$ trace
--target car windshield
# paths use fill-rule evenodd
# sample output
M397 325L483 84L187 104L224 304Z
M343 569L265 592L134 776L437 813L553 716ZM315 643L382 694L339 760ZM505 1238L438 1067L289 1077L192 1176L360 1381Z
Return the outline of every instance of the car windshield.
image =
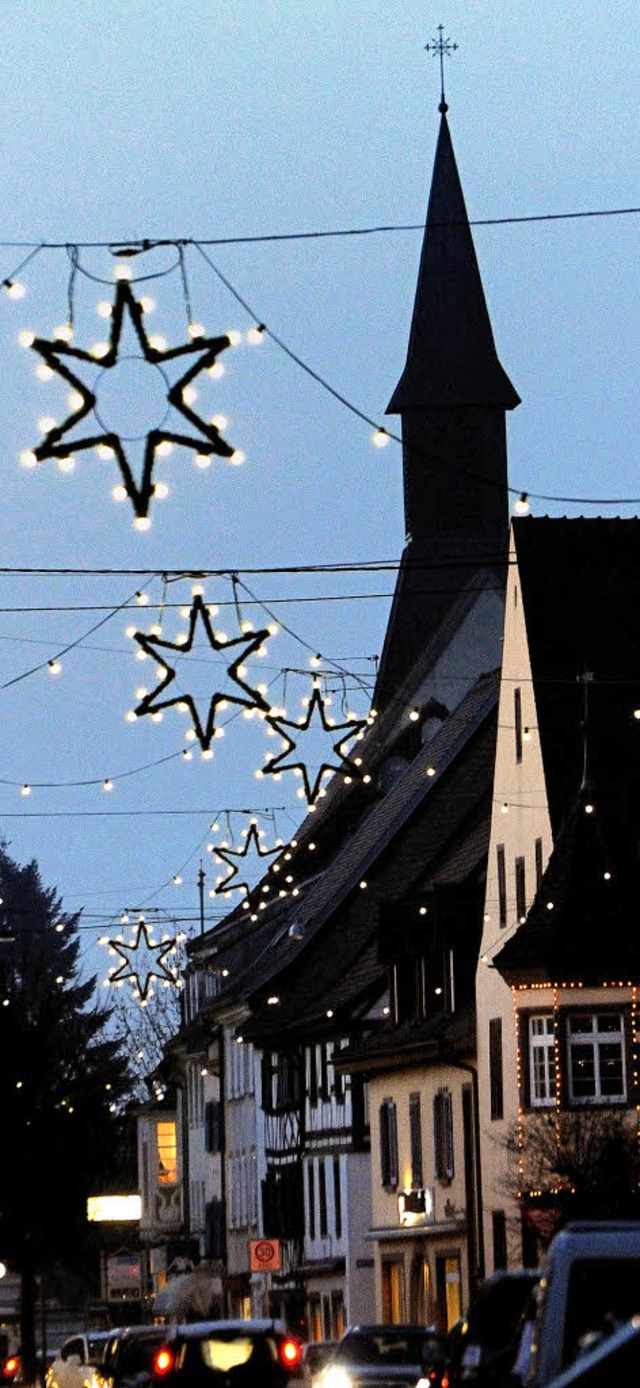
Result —
M348 1335L339 1343L333 1357L338 1361L362 1364L421 1364L425 1356L431 1357L430 1338L420 1331L394 1331L390 1329Z
M267 1366L277 1360L277 1352L273 1341L267 1336L252 1336L241 1332L233 1334L210 1336L199 1341L202 1358L208 1369L226 1373L251 1361L252 1367Z

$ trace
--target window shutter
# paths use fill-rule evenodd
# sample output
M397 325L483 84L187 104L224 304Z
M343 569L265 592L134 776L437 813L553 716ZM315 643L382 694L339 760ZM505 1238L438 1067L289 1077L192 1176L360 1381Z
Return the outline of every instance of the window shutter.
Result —
M411 1157L411 1182L414 1189L423 1188L422 1135L420 1097L418 1093L410 1094L409 1103L410 1143Z
M440 1089L434 1098L434 1109L433 1114L434 1124L435 1164L436 1179L445 1182L450 1182L454 1175L453 1108L452 1095L448 1089Z
M490 1020L489 1025L489 1058L490 1080L490 1116L492 1120L502 1119L504 1110L503 1099L503 1067L502 1044L502 1019L498 1017Z
M398 1186L398 1156L396 1107L393 1100L385 1100L379 1109L380 1131L380 1146L381 1178L383 1186L394 1188Z

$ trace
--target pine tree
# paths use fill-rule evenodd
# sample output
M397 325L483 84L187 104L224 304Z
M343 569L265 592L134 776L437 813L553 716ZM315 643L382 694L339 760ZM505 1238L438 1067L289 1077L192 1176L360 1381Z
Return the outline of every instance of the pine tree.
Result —
M131 1089L128 1067L119 1042L108 1035L109 1009L96 1002L96 979L80 979L78 930L81 913L66 914L56 890L43 887L36 862L20 867L0 845L0 1107L3 1135L0 1145L0 1257L9 1257L23 1273L22 1337L27 1381L32 1378L33 1333L32 1329L35 1276L51 1263L77 1260L86 1238L86 1202L88 1194L99 1189L118 1159L126 1098Z

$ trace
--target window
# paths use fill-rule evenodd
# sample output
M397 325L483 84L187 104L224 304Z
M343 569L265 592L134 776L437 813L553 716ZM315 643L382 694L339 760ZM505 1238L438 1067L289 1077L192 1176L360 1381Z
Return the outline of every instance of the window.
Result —
M435 1174L437 1179L448 1184L453 1179L454 1171L453 1124L452 1095L448 1089L440 1089L435 1096L433 1109L435 1156Z
M176 1183L177 1177L177 1154L176 1125L174 1121L169 1122L159 1122L157 1126L158 1174L158 1180L160 1184Z
M603 1012L599 1013L576 1013L568 1017L568 1065L570 1098L576 1105L602 1102L623 1102L626 1097L626 1086L624 1044L624 1027L622 1015L618 1013Z
M503 844L499 844L496 851L497 855L497 874L498 892L499 924L502 929L507 926L507 908L506 875L505 849Z
M529 1016L529 1064L530 1102L532 1107L542 1107L554 1104L556 1099L555 1054L555 1039L553 1015Z
M381 1180L384 1187L395 1189L398 1184L398 1154L396 1105L392 1099L386 1099L382 1104L379 1111Z
M502 1018L492 1018L489 1023L489 1059L490 1081L490 1116L492 1120L502 1119L503 1115L503 1068L502 1045Z
M541 838L536 838L535 843L535 870L536 892L541 885L543 874L543 847Z
M338 1240L342 1235L342 1209L341 1176L340 1157L334 1154L333 1161L334 1212L335 1224L335 1233Z
M318 1077L317 1054L317 1047L313 1044L309 1050L308 1057L309 1061L308 1072L308 1095L309 1101L312 1107L316 1106L318 1099Z
M423 1187L422 1139L421 1120L420 1097L419 1093L412 1093L409 1099L410 1153L411 1151L411 1184L413 1189L419 1189Z
M514 688L514 720L516 760L519 764L522 760L523 746L522 711L521 692L520 688Z
M326 1167L325 1159L321 1158L318 1165L318 1184L319 1206L319 1233L322 1238L326 1238L328 1233L327 1202Z
M205 1105L205 1150L209 1153L219 1153L222 1149L222 1108L219 1100L210 1100Z
M310 1239L314 1241L316 1233L315 1187L315 1162L310 1160L307 1167L308 1183L308 1230Z
M526 878L525 857L518 857L515 861L516 914L519 922L523 921L526 915Z
M505 1211L501 1209L493 1209L492 1214L493 1262L495 1271L506 1269L508 1261L507 1254L506 1220Z

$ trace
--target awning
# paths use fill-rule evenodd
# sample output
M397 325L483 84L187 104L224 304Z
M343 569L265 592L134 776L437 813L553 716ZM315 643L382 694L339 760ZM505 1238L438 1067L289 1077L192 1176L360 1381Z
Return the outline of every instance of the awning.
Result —
M189 1273L172 1276L154 1298L153 1315L169 1320L206 1319L220 1310L222 1293L221 1277L213 1275L209 1269L197 1269Z

